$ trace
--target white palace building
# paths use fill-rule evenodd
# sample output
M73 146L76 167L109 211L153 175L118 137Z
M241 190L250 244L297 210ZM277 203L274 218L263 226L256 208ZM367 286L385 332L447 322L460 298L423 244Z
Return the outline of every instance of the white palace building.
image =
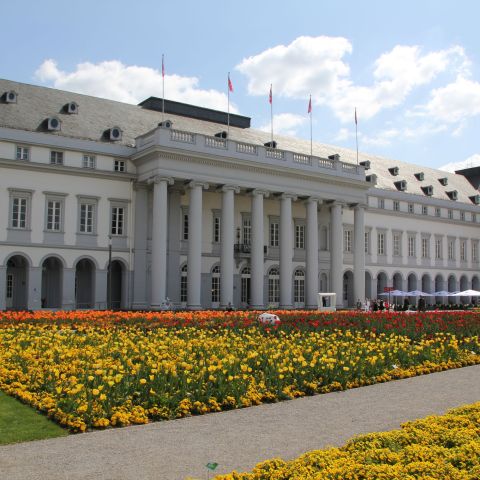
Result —
M430 292L480 289L479 254L480 226L479 197L480 168L472 168L455 174L362 153L357 167L355 151L314 142L312 156L309 141L276 135L273 146L267 133L250 129L250 118L231 114L228 129L226 113L165 100L165 116L160 99L151 97L138 106L0 79L0 309L91 308L159 309L169 299L175 308L202 309L233 307L238 308L317 308L317 292L336 292L338 306L353 306L358 299L374 298L387 287ZM437 297L429 302L447 300Z

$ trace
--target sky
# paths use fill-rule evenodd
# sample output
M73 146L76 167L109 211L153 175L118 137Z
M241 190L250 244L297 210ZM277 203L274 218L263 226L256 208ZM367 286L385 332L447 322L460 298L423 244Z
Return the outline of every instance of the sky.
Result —
M0 64L0 78L83 93L135 104L149 97L162 95L162 54L165 58L165 98L227 111L227 76L229 71L234 91L230 93L230 110L252 118L252 127L270 131L271 113L268 95L272 84L273 132L310 139L310 120L314 141L355 149L355 107L357 111L359 151L435 168L453 169L480 164L480 38L478 27L480 2L473 0L404 0L395 2L382 0L274 0L184 0L180 2L160 0L83 0L75 2L71 0L17 0L3 19L0 38L3 49ZM310 94L312 98L312 119L307 113Z

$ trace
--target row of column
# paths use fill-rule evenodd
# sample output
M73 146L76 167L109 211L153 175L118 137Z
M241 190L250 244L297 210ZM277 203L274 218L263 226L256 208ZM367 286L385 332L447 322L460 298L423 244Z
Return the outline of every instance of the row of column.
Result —
M158 309L165 300L167 288L167 274L168 186L174 183L172 178L155 176L150 181L153 185L152 268L151 278L152 284L151 306ZM202 191L209 188L207 183L192 181L187 184L190 191L188 223L189 240L188 245L187 296L187 306L191 309L201 309L202 209ZM234 194L240 192L237 186L225 185L220 188L222 195L221 234L221 294L220 303L223 308L233 303L234 255ZM269 192L256 189L251 192L252 201L251 222L251 307L256 308L264 308L264 198L269 197ZM297 195L285 193L280 196L280 308L292 308L293 243L292 232L292 201L297 199ZM306 308L317 308L318 278L319 269L318 254L318 206L322 201L312 196L306 202ZM331 290L337 294L337 305L341 305L343 300L343 242L342 205L335 203L331 206ZM355 206L354 214L354 295L363 301L365 294L364 206Z

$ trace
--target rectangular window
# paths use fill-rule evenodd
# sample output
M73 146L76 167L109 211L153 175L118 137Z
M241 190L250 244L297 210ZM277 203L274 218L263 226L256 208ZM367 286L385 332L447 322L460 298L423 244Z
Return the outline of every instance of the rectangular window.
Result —
M185 211L183 211L182 216L182 236L183 240L188 240L189 236L189 222L188 213Z
M96 157L93 155L83 155L83 165L82 163L83 168L94 169L96 168Z
M423 238L421 239L422 245L422 258L429 258L429 239L427 238Z
M377 249L378 255L385 255L385 233L378 233L377 240Z
M441 215L441 209L437 207L435 209L435 215L436 217L440 217Z
M114 206L111 210L111 235L123 235L124 227L124 214L125 210L124 207L120 207Z
M396 200L394 200L393 203L393 210L396 211L400 211L400 202Z
M416 255L415 240L416 240L414 236L409 236L408 239L408 256L411 257L415 257Z
M214 243L220 243L221 239L221 219L219 215L215 215L213 219L213 230L214 228L213 235L213 239Z
M474 242L472 244L472 262L478 262L478 243Z
M269 243L271 247L278 247L279 245L279 223L277 222L270 222L270 229L269 236L270 238Z
M30 151L29 147L19 146L17 146L16 149L16 158L17 160L21 160L28 161L30 158Z
M396 256L400 256L401 254L401 235L396 233L394 234L393 235L393 255Z
M250 245L251 243L251 217L249 216L244 216L242 220L243 243L245 245Z
M414 213L414 205L413 203L409 203L408 206L408 212L412 214Z
M352 252L352 231L350 230L344 230L344 251L347 252Z
M13 292L14 278L13 274L7 274L6 296L7 299L12 299L13 297Z
M211 301L212 303L216 303L220 302L220 278L217 273L213 275L215 276L212 276L211 287L212 287L211 292Z
M367 255L370 251L370 232L366 231L365 234L365 252Z
M422 207L422 214L424 215L428 215L428 206L424 205Z
M471 221L474 223L476 223L476 215L477 214L473 213L471 215Z
M304 249L305 247L305 225L295 225L295 248L298 249Z
M437 259L441 259L442 257L442 240L440 239L436 239L435 242L435 258Z
M47 203L47 224L46 229L49 231L61 231L61 209L62 205L60 201L56 200L49 200Z
M64 161L64 156L63 152L59 151L51 151L50 154L50 164L55 165L63 165Z
M126 170L126 165L125 161L121 160L114 160L114 171L119 172L125 172Z
M454 240L449 240L448 243L448 260L454 260L455 258L455 244Z
M464 262L466 261L466 241L461 241L460 244L460 260Z
M385 203L384 199L378 199L378 208L383 209L385 208Z
M466 212L462 211L460 213L460 219L461 221L465 221L465 213Z
M448 217L449 219L453 219L453 212L452 210L448 210Z
M182 270L181 274L180 293L180 302L182 303L186 303L187 301L187 272Z
M273 304L279 303L280 293L280 285L279 276L275 275L274 276L270 276L268 283L268 302L271 303L275 303Z
M12 228L21 229L26 229L27 225L27 198L23 197L13 197L12 200L11 225Z
M79 231L82 233L86 233L93 234L94 216L94 204L88 203L80 203L80 220Z

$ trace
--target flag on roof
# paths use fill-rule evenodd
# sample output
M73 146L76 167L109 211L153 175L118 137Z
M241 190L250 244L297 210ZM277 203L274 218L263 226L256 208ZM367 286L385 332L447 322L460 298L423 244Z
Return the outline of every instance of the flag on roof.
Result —
M272 83L270 87L269 98L269 102L271 105L273 100L272 87Z
M164 60L164 56L162 53L162 77L165 77L165 71Z
M233 85L230 78L230 76L228 73L228 88L230 92L231 92L235 91L233 89Z
M312 111L312 107L311 94L310 97L308 107L308 113L311 113Z

